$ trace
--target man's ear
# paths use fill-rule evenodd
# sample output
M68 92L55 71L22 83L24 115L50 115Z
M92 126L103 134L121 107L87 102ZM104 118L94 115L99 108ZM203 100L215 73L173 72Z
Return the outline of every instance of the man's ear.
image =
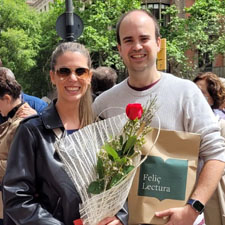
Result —
M11 101L12 100L12 96L8 94L5 94L3 98L7 101Z
M119 44L117 44L117 48L120 55L121 57L121 45Z
M53 85L55 85L55 75L53 70L50 70L50 78Z
M12 100L12 96L8 95L10 94L5 94L2 98L2 100L4 100L8 103L10 103Z
M161 47L161 38L159 36L156 41L158 48L158 53L160 51Z

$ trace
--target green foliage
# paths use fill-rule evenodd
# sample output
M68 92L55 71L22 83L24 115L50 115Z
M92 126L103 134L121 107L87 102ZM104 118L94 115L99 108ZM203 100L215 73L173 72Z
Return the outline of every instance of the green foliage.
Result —
M167 26L161 29L163 37L166 37L167 39L168 60L172 69L174 73L182 77L191 78L194 76L197 69L203 71L207 67L207 63L211 64L215 58L216 55L220 53L225 53L225 47L224 43L225 37L224 22L225 14L224 1L216 0L198 0L190 7L185 9L185 13L189 15L184 18L178 18L178 11L175 6L176 5L172 6L167 9L166 14L169 14L171 19ZM194 63L189 63L186 54L186 50L190 49L195 52L198 57L197 61L194 57ZM198 68L198 60L201 60L203 63L202 68ZM210 61L208 63L205 57L207 52L207 54Z
M49 80L49 69L50 57L52 52L61 39L57 34L55 27L58 16L65 12L65 1L55 0L51 7L50 11L43 13L38 13L27 5L24 0L0 0L0 28L1 32L0 39L0 57L3 61L3 65L10 68L15 74L17 79L21 84L25 92L38 96L42 96L47 94L51 88ZM94 67L103 65L113 67L119 71L124 71L124 66L117 51L117 47L115 32L115 26L118 19L125 11L136 8L140 8L140 4L141 0L93 0L91 4L76 0L73 0L74 10L82 19L84 23L84 31L79 41L87 46L91 53Z
M20 0L13 1L9 0L2 0L0 6L0 27L1 31L0 38L0 56L5 67L9 67L14 73L17 79L22 85L24 90L28 89L31 85L26 82L26 78L30 76L30 70L36 65L36 61L35 57L38 55L40 47L40 41L41 27L39 22L38 15L35 11L30 10L25 2Z
M84 24L84 28L82 36L77 40L86 46L90 50L93 63L93 67L103 66L110 66L114 68L119 72L124 70L124 66L118 53L116 40L115 29L116 22L123 12L136 8L140 8L140 4L141 0L104 0L106 1L98 0L93 0L91 4L73 0L73 4L75 13L80 16ZM40 53L37 59L38 64L41 69L39 73L46 73L46 78L49 69L48 64L49 66L50 56L52 51L59 42L60 40L55 31L55 24L58 16L65 12L65 1L55 0L52 9L47 13L45 15L41 14L42 18L41 24L43 29L42 40L40 49ZM47 89L52 89L49 85Z
M61 15L65 10L60 0L56 0L53 2L55 3L51 5L49 12L40 13L39 16L39 22L42 28L41 33L40 49L39 53L36 57L36 66L32 68L31 72L32 76L29 77L29 81L27 78L27 83L31 84L35 83L35 87L34 85L30 90L34 95L38 96L42 96L47 95L49 91L52 91L52 87L50 82L49 79L49 71L50 59L52 52L55 48L58 43L60 42L61 38L57 35L55 25L56 27L56 21L59 15Z
M104 180L98 180L93 182L89 185L88 190L88 192L94 194L100 194L104 188Z
M113 67L118 71L124 70L124 66L117 51L116 32L115 30L116 24L120 16L125 12L135 8L140 8L141 0L104 0L106 1L98 0L93 0L91 4L85 3L83 12L80 9L81 6L74 0L75 11L82 19L84 23L84 31L79 41L85 44L91 51L93 62L94 67L101 66L109 66Z
M65 12L65 1L55 0L49 12L43 13L38 13L28 7L24 0L0 0L0 57L3 61L3 65L12 69L25 92L38 96L42 96L47 94L51 88L49 80L49 66L51 53L57 44L61 41L56 32L55 26L58 16ZM199 53L200 57L203 62L202 71L206 66L205 52L207 53L211 62L217 54L225 52L225 1L215 0L196 0L195 4L184 11L191 16L183 18L178 18L178 12L175 6L169 7L166 13L170 15L171 20L167 26L161 29L162 36L167 38L168 61L174 73L182 77L191 78L194 74L197 67L197 62L194 58L195 64L191 64L187 61L186 52L189 49ZM131 9L140 8L141 0L92 0L90 4L86 1L73 0L74 12L80 16L84 23L84 31L78 41L86 45L90 49L94 67L101 66L110 66L116 69L119 74L119 80L123 80L125 68L121 60L117 50L116 35L115 26L120 16L125 12Z

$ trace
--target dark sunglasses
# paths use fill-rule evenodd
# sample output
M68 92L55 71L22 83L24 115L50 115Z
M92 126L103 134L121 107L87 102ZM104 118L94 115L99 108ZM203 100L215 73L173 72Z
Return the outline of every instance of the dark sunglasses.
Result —
M56 71L57 75L63 78L69 77L72 73L74 71L69 68L63 67L61 68L60 68ZM90 71L89 73L89 69L85 68L76 68L74 72L76 75L77 76L81 78L84 78L89 77Z

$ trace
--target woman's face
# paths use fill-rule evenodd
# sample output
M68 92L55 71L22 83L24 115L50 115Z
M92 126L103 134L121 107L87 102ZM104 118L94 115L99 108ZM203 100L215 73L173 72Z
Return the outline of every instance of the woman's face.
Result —
M6 117L8 114L12 109L13 108L11 102L11 97L9 95L5 95L1 98L0 99L0 114L4 117Z
M212 106L214 103L213 99L209 93L207 89L207 84L206 80L198 80L196 83L196 84L200 89L207 100L210 106Z
M56 86L58 94L58 101L61 101L69 103L78 103L81 98L85 94L88 87L91 81L91 74L88 67L88 59L82 54L78 52L72 52L68 51L58 57L56 63L55 67L55 71L50 71L50 75L52 83Z

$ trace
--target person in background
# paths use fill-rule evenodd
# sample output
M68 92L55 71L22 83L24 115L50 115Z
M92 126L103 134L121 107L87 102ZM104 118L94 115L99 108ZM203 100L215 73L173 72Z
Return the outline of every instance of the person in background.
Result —
M144 10L132 10L123 15L117 24L117 40L119 53L128 71L128 78L106 91L96 98L93 104L93 109L96 116L104 111L101 116L107 118L120 114L119 108L125 108L130 103L139 103L144 105L149 100L150 96L156 96L157 100L156 104L158 108L157 113L160 119L161 128L169 130L182 131L201 134L201 144L199 152L199 156L204 160L204 165L199 176L194 189L186 206L170 208L166 210L154 213L158 217L170 217L166 225L192 225L199 216L201 220L200 224L204 224L204 220L201 213L205 205L215 190L223 172L225 159L224 150L225 145L224 140L221 136L218 124L209 106L205 100L201 92L192 81L179 78L170 74L158 71L156 66L157 54L160 49L160 36L159 27L155 18L148 12ZM158 127L158 121L154 117L151 126ZM107 108L111 108L112 110L103 111ZM194 202L197 204L190 204Z
M2 61L0 61L0 73L6 73L8 77L9 76L14 77L14 75L11 70L7 69L9 68L2 67ZM7 121L8 118L3 116L2 115L1 113L0 116L0 124L5 123L3 122Z
M41 113L45 107L47 107L48 104L44 101L37 97L25 94L26 93L21 92L21 97L22 101L27 102L37 113ZM11 76L14 80L15 78L15 77L12 71L9 69L5 67L0 67L0 72L2 71L6 71L8 75L9 76ZM4 122L9 118L5 117L4 117L0 115L0 124Z
M48 105L48 103L41 99L35 96L29 95L22 92L21 97L23 101L28 103L32 108L36 110L39 115Z
M205 97L217 118L221 129L221 134L225 139L225 112L223 108L225 101L225 87L221 79L215 74L211 72L204 72L206 73L201 73L193 80L200 89ZM224 173L218 185L216 190L206 205L204 214L205 216L205 220L207 225L225 225L225 175Z
M117 80L117 75L116 71L112 68L110 67L106 67L102 66L97 68L92 71L93 73L92 82L91 80L92 92L93 100L99 95L103 92L109 89L115 85Z
M225 103L225 87L222 82L220 78L215 74L211 72L206 72L204 73L200 73L197 77L196 75L195 79L192 81L197 84L197 85L200 89L207 100L214 113L221 119L224 119L225 121L225 112L223 108L223 106Z
M23 118L31 115L36 114L36 111L29 106L28 104L23 102L20 97L21 93L21 87L19 83L6 72L10 72L6 70L0 70L0 113L3 117L7 117L9 119L0 125L0 183L2 183L2 180L5 173L6 167L7 162L8 152L16 130ZM2 201L1 192L0 193L0 217L1 219L0 224L2 224L3 214L3 205Z
M57 140L56 129L61 130L62 133L68 135L89 124L93 121L91 105L92 101L91 90L91 61L89 53L85 47L79 43L67 42L59 45L52 54L50 69L50 77L52 84L56 86L58 96L41 114L28 119L22 123L17 131L13 142L10 149L6 173L3 180L4 223L4 225L10 225L19 224L28 225L32 224L39 225L70 225L80 220L79 206L81 200L70 178L64 169L64 166L55 150L54 144ZM99 225L118 225L127 224L127 211L122 209L116 216L107 218L99 222Z
M225 87L225 78L221 77L219 77L222 82L224 87ZM224 110L225 112L225 101L221 106L220 108Z

